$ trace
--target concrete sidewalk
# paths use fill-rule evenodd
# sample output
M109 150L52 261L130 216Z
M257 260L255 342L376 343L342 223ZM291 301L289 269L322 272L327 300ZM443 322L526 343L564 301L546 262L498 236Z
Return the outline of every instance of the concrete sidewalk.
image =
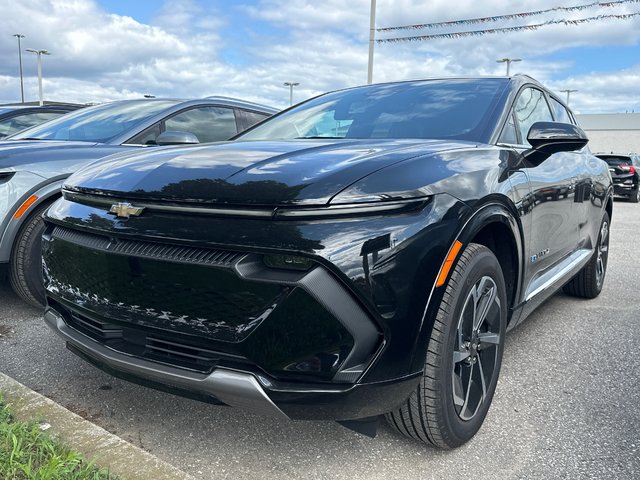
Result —
M28 388L0 372L0 392L18 420L46 422L51 425L49 432L61 440L68 446L82 453L88 459L92 459L99 467L108 469L113 474L124 480L165 480L194 479L194 478L151 454L129 443L86 420L49 399Z

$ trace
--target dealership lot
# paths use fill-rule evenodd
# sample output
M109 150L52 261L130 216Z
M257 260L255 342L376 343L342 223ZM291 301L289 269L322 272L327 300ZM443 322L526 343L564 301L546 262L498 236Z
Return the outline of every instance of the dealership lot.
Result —
M441 452L407 440L384 426L375 439L359 436L333 423L311 422L284 422L255 416L242 411L200 403L147 389L108 376L68 352L61 341L44 325L39 312L20 303L7 285L0 286L0 371L198 478L460 478L640 478L640 363L636 360L640 336L640 298L637 294L640 269L635 253L640 242L640 207L623 201L615 203L612 227L610 262L604 289L599 299L587 301L556 295L508 336L501 376L495 399L483 428L471 442L456 451Z

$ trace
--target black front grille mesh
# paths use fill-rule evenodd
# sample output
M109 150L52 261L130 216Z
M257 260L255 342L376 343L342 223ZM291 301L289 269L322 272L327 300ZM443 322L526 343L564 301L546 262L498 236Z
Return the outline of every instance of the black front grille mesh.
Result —
M119 325L83 315L76 311L66 308L60 303L50 300L50 304L59 312L63 313L66 323L76 330L101 343L123 353L132 354L147 359L208 373L222 359L233 362L248 363L246 357L239 355L211 350L188 342L177 336L172 340L149 334L146 329L137 327L133 325L124 327Z
M124 239L112 239L106 236L86 233L62 227L56 226L52 233L53 237L72 243L90 248L124 255L176 262L230 268L246 254L244 253L205 248L174 245L170 245L154 242Z

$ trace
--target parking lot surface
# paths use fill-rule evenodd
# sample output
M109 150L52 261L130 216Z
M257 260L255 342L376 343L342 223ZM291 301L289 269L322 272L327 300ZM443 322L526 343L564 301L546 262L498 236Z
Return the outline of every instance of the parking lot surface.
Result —
M618 200L614 205L608 274L603 292L596 300L585 301L558 294L543 305L526 322L508 335L502 370L494 402L479 434L467 445L449 452L435 450L401 437L385 425L374 439L363 437L331 422L287 422L260 417L235 409L209 405L144 388L111 377L74 356L44 324L40 312L20 303L7 285L0 286L0 370L34 390L198 478L251 479L255 478L366 479L551 479L629 479L640 478L640 363L637 355L640 344L640 262L637 255L640 244L640 206Z

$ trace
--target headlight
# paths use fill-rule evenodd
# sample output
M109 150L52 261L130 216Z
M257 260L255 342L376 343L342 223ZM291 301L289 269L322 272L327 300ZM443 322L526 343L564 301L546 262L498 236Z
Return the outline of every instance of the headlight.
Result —
M276 211L274 216L276 219L321 218L345 216L354 216L384 214L399 213L405 213L422 209L429 200L428 196L423 198L399 201L377 202L368 202L348 204L332 205L325 207L303 208L287 208L279 207Z

